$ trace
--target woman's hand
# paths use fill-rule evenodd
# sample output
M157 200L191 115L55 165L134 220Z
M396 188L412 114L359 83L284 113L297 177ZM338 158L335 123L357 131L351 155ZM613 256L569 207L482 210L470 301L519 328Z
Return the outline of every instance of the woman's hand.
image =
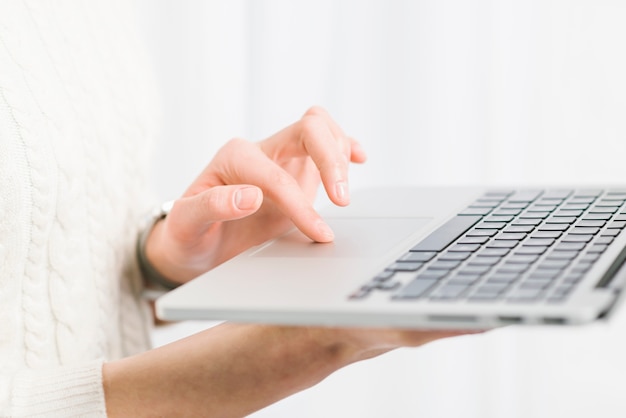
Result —
M208 330L136 356L105 364L103 368L103 378L108 417L179 416L241 417L318 383L336 370L355 362L377 356L398 347L416 347L438 339L476 332L469 331L350 329L310 327L289 327L228 323L224 323Z
M348 171L350 162L363 163L366 157L360 145L353 139L349 138L324 110L314 106L298 121L258 144L235 138L226 144L180 199L176 201L169 215L155 226L147 241L146 252L148 259L161 274L173 281L185 282L210 269L248 248L284 233L294 225L314 241L323 242L333 241L333 232L312 206L321 180L331 201L340 206L349 204Z

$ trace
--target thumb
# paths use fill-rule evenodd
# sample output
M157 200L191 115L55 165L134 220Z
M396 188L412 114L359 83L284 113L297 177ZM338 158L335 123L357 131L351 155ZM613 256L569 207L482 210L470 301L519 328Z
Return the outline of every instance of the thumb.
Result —
M245 217L257 211L261 205L263 198L262 190L256 186L246 185L227 185L213 187L201 193L188 197L182 198L176 201L168 217L169 221L177 225L183 235L202 235L214 222L234 220Z

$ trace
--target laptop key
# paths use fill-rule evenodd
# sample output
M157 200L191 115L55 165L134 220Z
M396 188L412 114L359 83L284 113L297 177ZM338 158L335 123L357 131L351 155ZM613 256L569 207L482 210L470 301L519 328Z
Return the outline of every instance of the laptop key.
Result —
M448 300L451 299L456 299L468 289L470 288L470 286L461 284L447 284L440 287L433 292L430 296L431 299L439 300L444 299Z
M492 257L480 256L476 256L468 262L468 266L481 265L492 266L499 263L501 259L500 257Z
M557 278L561 274L561 270L549 269L551 270L536 270L531 273L526 279L526 281L543 280L552 280Z
M520 211L523 209L512 209L514 208L508 209L503 209L501 208L493 212L493 216L513 216L517 215L522 212Z
M405 272L416 271L424 265L424 263L418 262L396 262L386 268L392 271L403 271Z
M528 203L524 202L519 202L515 203L507 203L502 205L501 208L502 209L523 209L527 207L528 205Z
M613 214L607 213L588 213L581 219L584 220L607 220L611 219L612 215Z
M600 200L596 202L594 206L597 207L606 207L619 208L623 204L623 200L621 199L606 198Z
M469 285L474 283L480 279L481 275L477 274L456 274L448 279L448 283L453 284L464 284Z
M537 246L536 247L530 246L526 246L522 245L522 246L516 249L514 253L516 255L540 255L544 253L546 251L547 247Z
M608 236L601 236L594 241L594 244L611 244L614 239L614 237Z
M587 254L586 254L579 259L579 261L592 262L596 261L600 256L600 254L598 253L589 253Z
M460 244L466 245L467 244L482 244L486 243L489 239L489 237L465 237L463 238L458 240L457 243Z
M509 283L492 283L490 284L484 284L475 291L470 297L470 299L493 299L499 296L509 287Z
M626 227L626 221L612 221L607 227L607 228L612 229L616 228L618 229L622 229Z
M538 228L539 231L564 231L568 229L569 228L569 224L543 224L545 225L540 225Z
M564 284L575 284L581 281L584 276L584 272L570 272L564 276L562 280Z
M572 196L569 200L568 198L568 202L577 203L591 203L595 201L597 199L594 197L586 197L575 195L577 196Z
M507 296L507 300L513 302L526 302L538 300L543 291L543 288L518 288L513 291Z
M474 215L482 216L486 215L491 212L492 208L484 207L470 207L458 213L458 215L463 216L476 216Z
M545 259L538 264L536 268L539 269L563 269L568 266L571 262L571 260L563 259Z
M505 283L509 284L514 282L519 279L520 275L517 273L499 273L491 275L486 281L486 284L501 283Z
M589 204L573 203L565 203L563 207L563 209L568 210L586 210L589 206Z
M470 205L469 208L492 208L492 209L496 207L500 204L501 200L480 200L480 199Z
M582 242L564 242L556 245L554 248L555 251L579 251L583 249L586 245L586 243Z
M430 252L439 252L446 248L460 236L477 223L483 217L477 216L455 216L444 224L434 231L419 243L412 248L411 251L419 252L423 251Z
M415 276L414 280L439 280L443 278L449 274L449 271L445 270L427 270L421 273L420 273L416 276Z
M589 227L600 228L604 226L606 222L607 221L601 220L581 220L574 226L579 227Z
M618 207L602 207L594 206L596 207L592 207L589 211L589 214L612 214L618 211Z
M372 282L363 286L362 290L375 290L390 291L395 290L401 286L401 283L397 281L385 281L381 282Z
M462 262L457 260L451 261L438 260L433 263L427 267L427 270L451 270L457 267Z
M608 245L597 244L593 244L587 249L588 253L603 253L605 252Z
M523 240L526 236L526 234L524 233L509 233L503 232L497 236L496 239L499 240L512 240L519 241Z
M578 217L582 215L583 211L583 210L566 209L562 209L557 211L553 214L553 216L558 217Z
M484 222L497 222L495 223L504 222L506 223L512 221L515 217L510 215L505 215L493 214L493 215L486 218L484 218Z
M534 227L531 225L512 225L502 230L503 233L528 233L532 231L533 231Z
M594 238L593 235L578 235L570 233L569 232L562 240L562 242L582 242L586 243L591 241Z
M415 279L404 287L396 294L393 297L393 299L413 299L418 298L424 295L439 282L434 279L425 279L419 280Z
M551 238L555 239L560 237L562 233L561 231L535 231L528 237L531 239Z
M514 190L491 190L486 192L485 192L483 196L479 199L500 198L498 199L503 200L515 192Z
M518 273L522 273L528 269L530 267L526 264L505 264L499 267L498 267L494 274Z
M584 227L577 225L571 229L569 230L569 234L585 235L593 235L597 234L600 230L600 228L596 227Z
M472 252L476 251L480 248L480 244L458 244L454 245L447 250L450 252Z
M542 190L520 190L522 191L517 191L512 194L507 200L512 203L516 203L531 202L535 200L542 194Z
M514 255L512 256L506 260L506 263L517 264L531 264L536 261L539 257L538 255Z
M573 190L565 189L561 190L549 190L543 193L541 197L543 199L549 199L553 200L555 199L559 200L563 200L570 196L573 192Z
M372 279L372 281L377 282L382 282L387 281L393 277L395 273L394 271L390 270L386 270L381 272Z
M475 230L471 230L466 233L466 236L470 237L475 236L485 236L489 237L493 236L498 233L498 229L473 229Z
M427 262L431 260L437 253L433 252L410 252L403 255L397 262Z
M547 247L551 245L555 242L555 239L549 238L530 238L522 243L524 246L533 247L538 246L543 247Z
M438 260L449 261L462 261L468 258L471 254L471 252L456 252L448 251L440 256Z
M458 270L457 274L462 275L470 275L479 274L481 275L486 273L491 269L491 265L469 265L464 267L463 267Z
M522 226L531 225L535 226L540 224L543 220L539 218L529 218L527 219L518 219L513 222L513 226Z
M477 225L476 226L477 229L500 229L504 228L507 224L508 223L502 222L487 222L483 221L483 222Z
M551 285L554 279L545 277L546 278L537 277L533 277L535 278L524 280L520 285L520 287L529 288L545 288Z
M546 220L547 225L548 224L570 224L574 223L577 219L576 217L551 217Z
M538 212L532 211L526 211L526 212L520 215L520 219L544 219L551 215L549 211Z
M552 251L546 256L546 260L558 259L559 260L563 259L564 260L571 260L575 258L579 255L579 251Z
M606 229L605 231L601 232L601 236L610 236L614 237L618 235L621 231L621 229Z
M510 249L515 247L518 245L518 241L508 240L501 240L497 239L487 244L486 248L505 248Z
M510 252L510 249L506 248L485 248L475 254L478 256L498 257L502 257L506 255Z
M576 191L573 197L574 199L581 198L594 198L594 199L601 195L603 191L599 189L582 189Z

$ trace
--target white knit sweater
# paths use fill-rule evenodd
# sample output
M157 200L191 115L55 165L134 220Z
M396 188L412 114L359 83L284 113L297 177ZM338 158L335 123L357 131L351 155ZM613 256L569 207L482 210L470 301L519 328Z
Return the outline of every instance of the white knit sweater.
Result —
M139 296L141 285L133 252L137 224L147 205L148 142L152 134L153 97L146 82L134 39L132 17L125 9L123 1L27 1L9 0L0 2L0 417L106 416L100 369L103 361L123 357L149 348L150 316L146 305Z

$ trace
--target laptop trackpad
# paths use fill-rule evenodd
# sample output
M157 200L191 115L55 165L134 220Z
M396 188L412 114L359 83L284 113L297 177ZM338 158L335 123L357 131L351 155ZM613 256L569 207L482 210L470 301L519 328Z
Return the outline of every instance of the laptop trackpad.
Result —
M335 233L335 240L330 243L314 243L299 231L295 230L278 239L268 243L250 255L254 257L291 257L306 258L313 257L317 258L356 257L377 257L383 255L395 246L421 230L433 219L429 218L372 218L340 219L325 219Z

